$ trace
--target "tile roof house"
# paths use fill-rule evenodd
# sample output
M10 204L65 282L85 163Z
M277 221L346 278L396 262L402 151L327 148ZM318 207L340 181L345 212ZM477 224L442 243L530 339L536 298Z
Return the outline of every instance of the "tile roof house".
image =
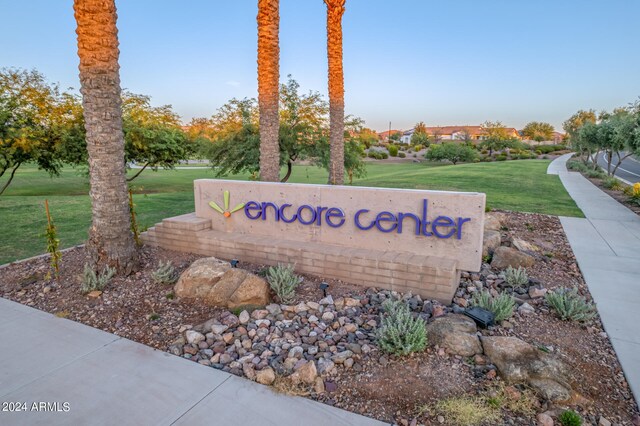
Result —
M471 126L465 125L463 126L443 126L427 127L427 134L433 138L437 138L439 140L465 140L465 134L466 132L471 140L483 140L486 138L486 134L481 126ZM403 132L400 142L406 144L410 144L411 138L414 132L414 129ZM518 131L514 128L505 128L510 137L520 138Z

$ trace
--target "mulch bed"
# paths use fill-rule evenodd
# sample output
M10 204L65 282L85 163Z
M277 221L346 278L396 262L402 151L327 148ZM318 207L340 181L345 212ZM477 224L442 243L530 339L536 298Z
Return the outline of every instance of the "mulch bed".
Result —
M180 272L201 256L144 246L140 251L140 270L131 276L114 278L100 297L92 298L79 293L81 277L86 255L82 247L64 253L60 278L55 281L47 278L49 270L48 259L42 258L9 266L0 270L0 296L164 350L174 343L186 326L199 324L222 315L223 310L173 297L173 287L154 283L151 276L160 261L171 260ZM492 377L487 369L459 356L452 356L437 348L428 348L425 352L402 358L384 355L377 350L358 361L359 368L341 368L327 381L326 392L309 396L325 403L386 421L394 421L400 424L442 424L432 404L443 398L464 395L480 395L500 383L500 379ZM583 325L558 320L545 306L542 299L527 301L535 307L535 314L525 315L515 314L505 326L482 330L483 334L516 336L532 344L543 346L560 357L573 368L572 385L578 396L569 405L583 415L587 421L596 424L602 415L615 424L640 425L638 410L611 344L598 319ZM515 237L534 244L540 248L535 265L527 271L530 276L548 289L564 286L577 286L582 294L590 296L557 217L526 213L498 212L502 217L503 228L501 232L504 244L508 244ZM296 301L319 301L324 295L319 288L320 278L305 276L303 284L299 287ZM366 289L329 279L331 296L335 299L344 296L367 297ZM502 410L503 424L536 424L535 415L524 415ZM537 400L536 412L551 411L560 409L546 402ZM242 264L245 268L257 273L263 266Z

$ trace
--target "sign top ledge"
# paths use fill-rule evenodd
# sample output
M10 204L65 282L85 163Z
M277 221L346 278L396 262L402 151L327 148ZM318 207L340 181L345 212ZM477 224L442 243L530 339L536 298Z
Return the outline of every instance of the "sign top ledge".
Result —
M478 192L448 191L441 190L421 189L387 188L389 187L369 187L345 185L339 185L339 186L324 184L308 184L304 183L276 182L248 181L202 178L204 179L194 179L194 185L197 183L239 183L263 186L272 186L276 185L281 186L296 186L339 189L360 190L376 190L393 191L409 193L422 193L426 192L440 194L456 194L468 196L480 196L484 198L487 194Z

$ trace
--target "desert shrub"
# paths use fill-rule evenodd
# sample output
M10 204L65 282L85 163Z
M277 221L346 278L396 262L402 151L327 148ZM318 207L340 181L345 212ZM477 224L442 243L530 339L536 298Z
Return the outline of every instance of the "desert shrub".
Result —
M536 149L535 152L535 154L540 155L542 154L542 151L538 149Z
M500 322L509 318L513 315L513 311L516 303L514 298L510 295L503 293L499 294L497 297L493 297L487 290L479 292L476 292L471 300L471 304L489 310L494 314L496 322Z
M504 154L502 154L496 157L496 161L505 161L507 160L507 156Z
M389 145L388 149L389 153L390 156L395 157L398 155L398 151L399 151L397 146L392 144L393 145Z
M637 204L640 205L640 182L636 183L631 186L628 186L624 188L624 193L629 197L629 201Z
M587 171L586 172L587 177L592 178L604 179L604 178L608 176L601 170L599 169L593 170L595 169L591 169Z
M383 307L386 314L381 320L381 325L376 333L379 345L382 350L389 353L399 355L406 355L424 350L427 343L427 338L425 324L421 318L414 318L408 306L402 301L387 300L383 303Z
M559 421L562 426L581 426L583 422L582 417L573 410L566 410L562 412L558 418Z
M487 404L482 398L465 396L461 397L451 397L437 402L435 406L436 410L444 416L447 424L453 424L461 426L470 426L482 424L496 424L500 418L499 411Z
M414 150L417 152L425 148L424 147L422 144L418 144L414 146Z
M294 266L290 264L286 265L278 264L277 266L269 267L266 274L266 278L269 283L271 288L276 294L282 303L291 303L295 296L295 288L302 282L302 278L298 276L294 273Z
M531 415L535 413L538 401L534 392L530 389L525 389L517 394L507 391L507 385L503 382L497 382L495 387L488 389L488 395L486 400L487 404L496 409L505 409L512 412L525 415Z
M623 187L621 183L617 178L613 177L606 177L603 181L603 186L608 189L615 190L619 190Z
M158 268L152 272L151 276L153 280L156 284L172 284L176 282L177 278L176 270L171 261L164 263L162 261L158 263Z
M580 172L585 172L589 169L588 168L583 162L577 161L570 161L567 163L567 167L571 170L577 171Z
M448 161L454 164L454 165L460 162L472 162L477 156L476 150L468 146L457 143L442 143L444 144L431 146L424 157L430 161Z
M578 294L578 289L574 287L571 289L562 287L546 294L545 299L546 301L562 320L579 321L587 321L595 317L596 313L594 305Z
M399 152L398 155L398 157L402 158L406 158L406 156L405 152Z
M380 153L381 155L381 159L387 159L389 155L388 154L387 152L382 152Z
M116 270L107 266L101 273L97 273L87 264L85 264L83 274L83 279L81 287L81 291L85 294L97 290L102 291L106 286L110 280L115 274Z
M526 269L527 268L519 267L516 269L509 266L503 273L504 279L510 286L517 287L521 287L528 284L529 280Z

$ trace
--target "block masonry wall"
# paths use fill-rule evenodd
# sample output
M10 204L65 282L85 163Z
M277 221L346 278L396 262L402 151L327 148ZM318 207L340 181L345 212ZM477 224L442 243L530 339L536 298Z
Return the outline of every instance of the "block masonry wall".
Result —
M313 243L256 235L216 231L211 228L211 218L199 218L193 213L166 219L144 232L141 237L146 244L173 250L200 254L228 260L236 258L244 262L271 265L279 263L293 263L298 272L326 278L336 279L355 284L418 294L423 298L434 299L444 303L450 303L458 286L460 274L456 260L399 251L387 251L359 248L353 248L317 242Z

